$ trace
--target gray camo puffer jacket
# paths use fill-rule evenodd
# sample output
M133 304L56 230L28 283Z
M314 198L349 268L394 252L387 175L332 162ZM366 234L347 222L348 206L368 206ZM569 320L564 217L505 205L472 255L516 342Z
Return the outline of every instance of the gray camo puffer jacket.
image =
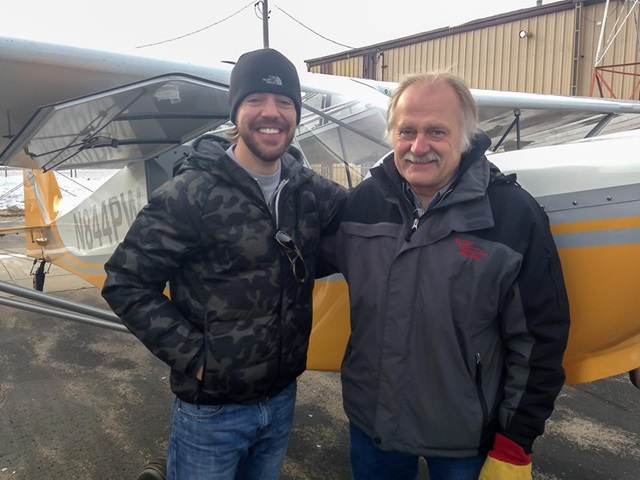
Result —
M230 144L220 137L208 134L196 140L189 157L180 167L175 177L153 192L147 205L141 210L123 241L105 265L107 277L101 294L126 326L152 353L171 367L171 389L181 400L198 404L255 403L280 392L305 370L312 315L311 299L320 237L324 229L343 205L347 190L303 167L300 153L292 147L282 158L282 177L284 184L271 206L267 204L258 183L224 153ZM302 252L308 272L306 283L297 282L288 259L274 238L277 228L291 236ZM202 383L194 377L203 365L205 374ZM163 293L169 281L171 300Z

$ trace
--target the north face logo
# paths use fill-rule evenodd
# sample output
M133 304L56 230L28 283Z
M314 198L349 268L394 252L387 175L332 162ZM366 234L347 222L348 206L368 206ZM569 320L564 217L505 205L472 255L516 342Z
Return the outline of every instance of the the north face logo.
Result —
M472 241L459 238L455 238L456 243L460 249L459 253L466 257L470 258L474 260L479 260L483 257L487 256L489 254L483 250L479 247L474 246Z
M281 86L283 85L282 81L280 77L276 75L271 75L262 79L264 83L271 85L276 85Z

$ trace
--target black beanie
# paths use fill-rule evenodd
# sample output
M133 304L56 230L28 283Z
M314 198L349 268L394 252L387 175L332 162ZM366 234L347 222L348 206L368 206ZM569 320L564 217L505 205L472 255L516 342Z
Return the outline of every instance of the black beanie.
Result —
M295 105L297 116L296 124L300 123L301 107L301 92L298 74L293 64L283 55L274 49L264 48L241 55L234 67L231 74L229 92L230 119L235 125L236 121L236 111L246 96L253 93L274 93L289 97Z

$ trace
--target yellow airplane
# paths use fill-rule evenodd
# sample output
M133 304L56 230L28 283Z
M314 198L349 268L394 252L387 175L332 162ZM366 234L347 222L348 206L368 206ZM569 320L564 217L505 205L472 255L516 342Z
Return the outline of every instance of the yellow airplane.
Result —
M172 176L173 170L188 150L188 142L206 131L228 129L227 95L231 64L200 66L0 37L0 165L24 169L25 226L0 229L0 236L18 230L27 231L27 254L41 262L34 276L35 289L42 290L49 261L101 287L104 280L103 265L153 190ZM480 109L480 127L494 139L490 159L506 173L517 172L519 182L538 199L548 213L561 258L571 303L572 323L565 363L568 384L588 382L629 371L632 382L640 388L640 183L640 102L473 90ZM383 139L387 101L396 84L302 73L303 111L295 142L311 168L350 187L356 185L389 149ZM348 290L342 277L338 275L319 280L314 291L314 324L309 355L310 369L338 371L349 333ZM51 296L0 282L0 291L23 299L0 296L0 304L126 331L112 313L66 302ZM81 202L65 210L55 171L84 168L112 170L116 173ZM39 302L50 306L37 311Z

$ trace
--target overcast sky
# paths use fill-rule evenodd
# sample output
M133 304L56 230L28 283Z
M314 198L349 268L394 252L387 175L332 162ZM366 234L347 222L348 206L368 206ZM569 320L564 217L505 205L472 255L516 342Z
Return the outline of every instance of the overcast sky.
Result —
M106 0L101 2L82 0L11 0L11 7L3 8L0 36L10 36L160 57L203 64L221 60L235 61L242 52L263 47L263 27L253 0ZM455 25L498 14L536 6L536 0L465 0L433 1L417 0L386 1L387 8L380 8L374 0L269 0L269 44L293 60L300 69L305 69L304 60L323 56L435 29ZM152 44L158 45L135 48Z

